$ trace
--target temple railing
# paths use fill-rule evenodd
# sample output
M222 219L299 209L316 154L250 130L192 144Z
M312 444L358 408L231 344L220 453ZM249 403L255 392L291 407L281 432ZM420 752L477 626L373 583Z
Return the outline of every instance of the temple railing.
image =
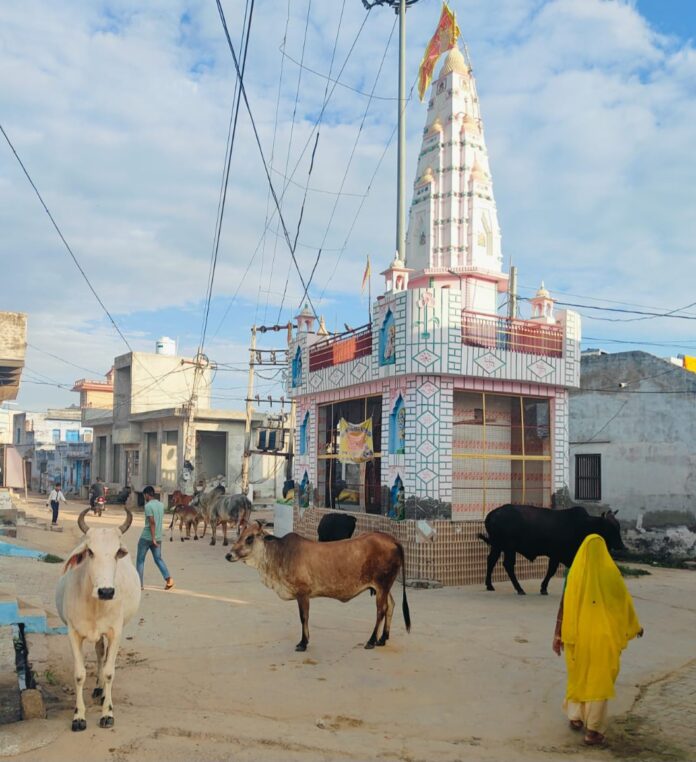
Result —
M564 331L562 327L544 324L533 321L515 319L464 311L462 311L462 343L466 345L550 357L561 358L563 354Z
M309 352L309 368L310 372L316 371L343 363L362 357L371 355L372 349L372 328L370 324L334 336L328 337L310 347Z

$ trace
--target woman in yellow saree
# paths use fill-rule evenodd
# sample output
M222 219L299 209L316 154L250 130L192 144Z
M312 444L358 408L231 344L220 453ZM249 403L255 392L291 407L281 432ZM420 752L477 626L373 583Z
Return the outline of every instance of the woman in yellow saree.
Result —
M614 697L614 684L619 671L621 653L632 638L642 636L643 631L635 613L633 602L619 570L608 552L604 538L593 533L583 541L568 572L558 614L553 649L558 655L565 649L568 680L564 707L573 730L585 729L585 743L591 745L603 744L607 723L607 700Z

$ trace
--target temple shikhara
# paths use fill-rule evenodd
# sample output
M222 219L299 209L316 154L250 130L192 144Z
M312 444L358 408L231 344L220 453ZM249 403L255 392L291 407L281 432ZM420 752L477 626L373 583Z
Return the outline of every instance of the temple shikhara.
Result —
M476 85L469 61L457 46L448 51L432 85L410 209L405 261L394 258L384 271L385 289L371 305L372 324L341 335L329 335L307 307L297 317L297 329L289 349L288 391L296 403L297 431L293 472L299 506L345 509L407 520L404 525L426 519L441 535L446 521L468 536L466 523L479 525L489 510L507 502L551 506L552 495L568 485L568 389L579 385L580 319L575 312L557 309L543 283L532 301L529 319L504 316L498 306L506 300L509 276L503 269L503 249Z

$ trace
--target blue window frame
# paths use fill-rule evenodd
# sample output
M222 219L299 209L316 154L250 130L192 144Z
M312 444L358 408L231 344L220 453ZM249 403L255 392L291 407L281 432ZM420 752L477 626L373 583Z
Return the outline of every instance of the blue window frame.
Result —
M52 443L56 443L60 442L60 436L61 434L60 429L53 429L52 432Z
M71 443L80 442L80 434L79 429L72 429L66 431L66 436L65 441Z

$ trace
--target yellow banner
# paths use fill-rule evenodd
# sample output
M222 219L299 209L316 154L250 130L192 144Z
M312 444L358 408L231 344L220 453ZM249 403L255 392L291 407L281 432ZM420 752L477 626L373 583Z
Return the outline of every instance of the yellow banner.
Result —
M425 93L431 82L434 68L440 55L456 45L460 32L455 15L445 1L443 3L441 15L437 28L426 49L419 68L418 88L420 100L424 99Z
M371 417L361 423L357 424L352 424L341 418L338 424L339 447L338 452L339 460L344 463L360 463L374 459L373 430Z

